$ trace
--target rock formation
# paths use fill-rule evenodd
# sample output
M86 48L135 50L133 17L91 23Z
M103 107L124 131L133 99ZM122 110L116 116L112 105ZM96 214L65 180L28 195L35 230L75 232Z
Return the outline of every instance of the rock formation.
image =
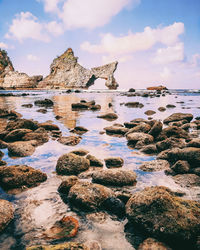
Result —
M114 62L100 67L93 68L90 70L83 67L78 63L78 58L74 56L74 51L69 47L62 55L53 60L53 62L50 67L50 74L42 81L38 84L38 88L87 88L94 84L94 81L99 78L105 79L106 81L105 85L110 89L116 89L118 86L113 75L117 67L118 62Z
M17 89L22 88L26 89L27 88L33 88L37 87L38 82L42 80L44 78L41 76L34 76L30 77L26 74L24 73L20 73L17 71L15 71L11 61L9 57L8 56L6 51L0 49L0 87L5 89L10 88Z
M157 86L147 87L147 90L159 90L157 91L165 90L169 90L164 86L161 85Z

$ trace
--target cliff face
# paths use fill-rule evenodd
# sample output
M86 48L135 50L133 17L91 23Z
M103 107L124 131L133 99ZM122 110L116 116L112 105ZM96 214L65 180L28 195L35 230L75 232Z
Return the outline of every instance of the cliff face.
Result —
M30 77L26 74L24 73L20 73L17 71L15 71L11 61L9 57L8 56L6 51L0 49L0 87L7 89L12 88L16 89L21 88L33 88L37 87L38 82L42 80L44 78L41 76L36 76Z
M106 86L110 89L116 89L118 86L113 75L113 74L117 67L117 61L110 64L105 65L101 67L93 68L90 70L83 67L78 63L78 58L74 56L73 50L70 48L60 56L54 60L50 67L50 73L44 80L39 83L38 88L87 88L94 84L95 79L101 78L106 80Z

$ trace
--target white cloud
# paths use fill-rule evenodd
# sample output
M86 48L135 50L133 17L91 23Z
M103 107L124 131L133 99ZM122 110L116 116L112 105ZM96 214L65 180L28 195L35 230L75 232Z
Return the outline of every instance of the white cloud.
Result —
M46 28L48 32L55 36L58 36L64 33L64 29L62 25L62 24L55 22L57 21L53 21L51 22L50 22L46 24Z
M44 8L45 12L53 12L57 13L59 12L58 3L64 1L62 0L36 0L39 2L43 2L44 4Z
M15 15L17 16L13 19L12 23L9 28L9 32L7 33L5 37L7 38L11 38L19 40L21 43L24 39L28 39L29 38L45 42L47 42L49 41L49 37L46 33L44 29L44 24L39 23L38 20L32 13L28 12L20 12L22 13Z
M117 37L109 33L103 34L101 39L101 43L96 45L89 42L84 42L81 46L82 49L91 53L107 53L113 55L118 55L132 53L139 51L144 51L148 50L158 43L161 43L168 46L172 45L178 42L180 33L181 35L184 31L184 24L180 22L179 23L175 23L169 26L163 28L159 28L153 29L149 27L146 27L143 32L138 33L134 33L130 32L127 36L121 36Z
M200 54L194 54L192 57L192 66L196 67L200 67Z
M0 42L0 48L3 49L8 49L8 45L6 43L2 42Z
M173 46L171 46L164 48L160 48L156 51L156 55L154 59L153 60L154 63L161 64L166 64L174 62L179 62L184 60L184 44L182 43L178 43Z
M103 26L110 21L112 17L116 15L125 7L130 6L130 4L137 4L141 1L137 0L83 0L67 0L69 1L65 1L61 14L59 15L60 17L63 21L66 27L66 29L85 28L93 29L94 28Z
M132 58L133 57L129 55L119 56L120 57L116 56L109 55L107 56L102 56L102 60L103 64L105 64L109 63L113 61L117 61L121 63L123 63L131 60Z
M165 80L169 79L171 77L172 73L168 67L164 67L163 71L160 73L160 76Z
M39 59L37 56L30 54L27 55L27 60L30 61L38 61Z

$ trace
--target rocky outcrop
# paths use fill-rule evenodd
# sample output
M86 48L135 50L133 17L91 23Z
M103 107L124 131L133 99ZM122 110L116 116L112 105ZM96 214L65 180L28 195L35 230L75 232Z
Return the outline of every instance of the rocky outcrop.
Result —
M164 86L161 85L157 86L147 87L147 90L159 90L157 91L165 90L169 90Z
M2 232L14 217L14 209L13 205L9 201L0 199L0 232Z
M87 88L94 84L94 81L99 78L105 79L106 81L105 85L110 89L116 89L118 86L113 75L117 67L118 62L114 62L100 67L93 68L90 70L85 68L78 63L78 57L75 57L72 49L68 48L62 55L53 60L53 62L50 67L50 73L44 80L39 83L38 88Z
M9 57L8 56L6 51L0 49L0 87L5 89L10 88L16 89L21 88L36 88L39 81L40 81L44 78L41 75L29 77L26 73L20 73L17 71L15 71L11 61Z

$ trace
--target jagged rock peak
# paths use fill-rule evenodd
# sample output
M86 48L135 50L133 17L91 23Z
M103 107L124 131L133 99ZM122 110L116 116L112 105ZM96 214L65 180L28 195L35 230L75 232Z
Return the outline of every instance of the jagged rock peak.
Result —
M87 88L94 84L94 81L99 78L105 79L106 81L105 85L110 89L117 89L118 85L113 75L117 67L118 62L114 62L106 65L94 68L90 70L85 68L78 63L78 57L75 57L72 49L68 48L62 55L54 59L50 67L50 73L44 80L39 83L38 88Z
M6 51L5 50L1 50L0 48L0 78L3 78L8 72L13 71L14 71L14 68L10 59L8 56Z

